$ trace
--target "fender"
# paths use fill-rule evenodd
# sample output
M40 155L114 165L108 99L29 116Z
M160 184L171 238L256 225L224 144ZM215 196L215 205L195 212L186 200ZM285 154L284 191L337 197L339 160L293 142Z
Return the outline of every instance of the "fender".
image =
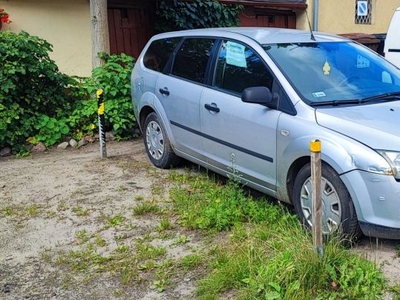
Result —
M302 128L290 133L291 138L287 139L280 134L277 137L277 151L281 154L277 163L277 191L278 199L290 203L289 192L287 189L288 175L290 169L295 162L303 158L308 162L310 159L310 140L320 139L321 143L321 160L328 164L340 175L356 170L362 170L368 172L375 169L389 168L389 164L382 156L372 149L348 137L334 131L329 131L324 127L324 137L321 138L317 135L306 134L303 132L316 132L320 131L318 124L306 123L296 128ZM288 140L292 140L291 144L286 144ZM297 136L298 138L293 139L293 135ZM352 187L346 186L349 191ZM282 124L278 126L281 128Z
M146 107L148 107L155 112L158 116L162 124L166 131L166 133L170 141L172 147L176 149L175 145L176 145L174 137L172 133L171 127L165 112L162 105L159 100L153 93L149 92L145 92L141 97L139 110L140 114L139 115L141 116L144 109L145 111Z

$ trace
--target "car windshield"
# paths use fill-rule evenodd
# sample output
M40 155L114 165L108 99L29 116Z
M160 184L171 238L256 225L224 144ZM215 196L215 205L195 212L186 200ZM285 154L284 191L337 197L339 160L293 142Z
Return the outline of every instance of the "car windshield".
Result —
M317 105L330 104L334 105L347 104L370 103L376 101L398 100L400 91L400 70L372 51L363 46L351 41L345 42L320 42L273 44L263 45L263 47L288 79L304 101L311 105Z

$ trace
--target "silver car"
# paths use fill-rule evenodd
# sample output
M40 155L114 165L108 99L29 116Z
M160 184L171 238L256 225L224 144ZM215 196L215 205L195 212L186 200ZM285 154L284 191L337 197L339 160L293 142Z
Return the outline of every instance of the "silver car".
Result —
M165 33L154 36L147 44L135 64L131 78L134 112L143 133L146 150L150 159L155 166L162 168L173 167L181 157L225 176L235 169L245 184L281 201L292 204L304 224L312 226L310 140L321 140L323 221L323 230L326 235L337 229L350 236L366 235L400 240L400 70L365 46L338 36L316 32L271 28L215 28Z

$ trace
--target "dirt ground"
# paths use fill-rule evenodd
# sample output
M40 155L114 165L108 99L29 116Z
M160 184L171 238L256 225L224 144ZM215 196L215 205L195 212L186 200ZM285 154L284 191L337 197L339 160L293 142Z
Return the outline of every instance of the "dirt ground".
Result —
M127 287L111 276L101 275L89 281L75 276L71 279L66 269L56 264L56 257L77 247L77 232L99 232L99 224L110 216L122 215L130 224L129 238L133 239L152 232L157 221L139 216L132 216L132 208L139 203L138 199L154 198L168 206L168 171L153 168L148 161L141 140L121 142L107 142L107 158L101 159L98 144L90 144L78 149L69 148L65 150L53 149L44 153L38 153L29 158L17 159L10 157L0 158L0 299L10 300L15 299L193 299L196 282L196 274L181 273L179 278L172 278L170 287L161 293L150 284ZM384 273L393 283L400 284L400 260L396 253L396 246L400 241L379 240L363 238L354 250L380 265ZM189 242L183 246L169 241L168 255L173 258L200 251L205 244L195 233L186 232ZM101 233L106 242L109 252L118 247L114 232L104 228Z

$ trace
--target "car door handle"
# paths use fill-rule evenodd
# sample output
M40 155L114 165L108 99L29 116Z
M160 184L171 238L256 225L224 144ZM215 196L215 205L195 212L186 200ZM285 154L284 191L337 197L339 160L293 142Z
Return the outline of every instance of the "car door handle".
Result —
M216 113L220 112L220 109L217 107L210 104L205 104L204 107L208 110L215 112L218 112Z
M169 93L168 88L164 87L166 88L160 88L159 91L162 95L169 96L170 95L170 91Z

